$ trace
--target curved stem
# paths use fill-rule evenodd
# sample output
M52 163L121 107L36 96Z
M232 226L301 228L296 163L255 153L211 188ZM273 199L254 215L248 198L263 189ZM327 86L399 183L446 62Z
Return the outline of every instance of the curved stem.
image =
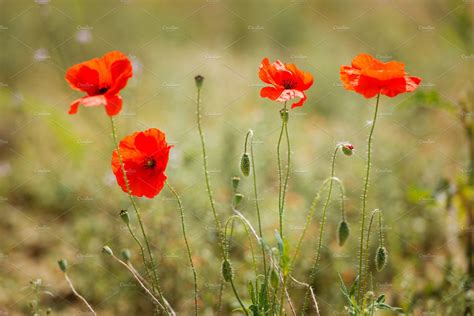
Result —
M92 307L87 301L84 297L79 294L74 287L72 282L66 272L65 274L64 272L64 276L68 284L75 296L79 298L87 307L94 316L96 315L96 313Z
M254 193L255 205L257 213L258 227L260 240L259 241L260 247L261 245L263 263L263 267L265 278L265 285L267 282L267 273L265 247L263 240L262 226L261 221L261 216L258 198L257 182L256 177L255 167L255 163L253 147L253 131L250 130L247 134L245 145L245 151L247 147L247 139L250 135L250 153L252 164L251 162L252 167L253 181Z
M245 306L240 298L238 293L235 287L233 280L233 278L231 278L230 281L231 286L235 296L244 312L247 316L249 315L247 310Z
M235 221L235 220L239 220L243 225L245 229L250 245L251 249L253 263L255 271L256 275L257 274L256 267L256 263L252 244L252 240L247 223L241 216L237 215L232 215L234 216L229 217L225 224L224 231L224 235L226 239L227 237L227 233L228 227L230 222L232 222L232 228ZM240 297L235 287L235 285L233 281L233 277L231 277L229 281L230 283L235 296L241 306L243 310L246 315L249 315L247 310ZM228 260L229 256L228 249L229 245L230 244L226 243L226 248L224 254L224 260Z
M159 280L157 272L156 267L149 242L144 227L142 219L140 213L139 209L131 193L128 179L123 161L118 142L116 134L116 129L113 117L111 115L110 117L112 129L112 134L114 142L117 152L127 191L130 201L135 211L139 224L145 243L151 263L153 275L155 286L159 295L160 300L164 301L163 295L161 289L159 285ZM147 268L146 260L144 263Z
M196 270L193 262L191 250L189 244L187 237L184 216L184 211L181 200L178 194L172 186L171 186L168 181L166 183L169 189L175 197L176 201L177 201L180 213L181 226L183 235L183 238L185 243L189 261L191 269L193 274L194 288L194 299L195 311L195 315L198 315L198 296L197 277Z
M372 143L372 139L377 117L378 110L379 106L380 94L378 94L377 97L375 109L373 119L371 123L371 127L368 139L368 148L367 157L366 174L364 183L364 187L362 196L362 200L360 236L359 255L359 264L358 273L360 280L358 287L357 301L360 303L363 295L362 291L364 290L366 281L365 278L363 266L364 250L364 238L366 214L366 210L368 191L369 182L370 176L371 163Z
M338 144L336 147L332 156L331 171L331 175L329 183L328 193L323 208L322 217L320 226L320 230L318 243L315 260L312 268L310 276L309 285L311 286L316 276L317 268L320 257L326 218L327 209L331 199L332 193L333 184L333 180L335 172L335 164L338 150L341 146ZM309 292L308 289L305 294L302 313L304 313L306 310Z
M150 291L141 280L139 276L135 273L134 269L117 257L113 254L111 254L112 258L128 269L139 284L144 290L152 299L155 303L163 309L165 309L165 308L160 302Z
M129 222L127 225L127 227L133 239L135 240L139 247L141 252L143 263L144 261L145 267L145 271L146 275L149 280L153 280L150 275L149 270L147 266L146 261L145 251L140 241L136 235L133 231L131 226ZM152 289L154 290L153 286Z
M328 183L332 180L339 184L339 186L343 193L343 185L341 181L336 177L332 177L326 178L314 197L311 204L310 209L308 212L303 230L298 240L298 241L291 263L290 268L290 272L295 263L301 247L302 243L310 223L313 217L318 203L321 197L321 194Z

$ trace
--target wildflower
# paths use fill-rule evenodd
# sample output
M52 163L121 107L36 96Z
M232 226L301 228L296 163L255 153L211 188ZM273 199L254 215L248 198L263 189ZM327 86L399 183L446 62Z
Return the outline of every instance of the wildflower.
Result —
M367 98L372 98L380 93L389 97L393 97L401 93L415 91L422 79L418 77L408 76L404 69L405 64L395 61L391 61L386 63L382 62L367 54L360 54L352 60L352 66L341 66L340 74L340 78L347 90L353 90Z
M143 132L137 132L124 138L120 142L119 147L128 181L128 184L132 195L140 197L144 196L151 198L157 195L162 189L167 178L164 173L169 159L169 151L171 147L167 143L163 132L155 128L151 128ZM123 174L117 150L114 150L112 157L112 167L118 183L124 192L127 192L127 186Z
M304 91L310 88L313 83L313 77L310 73L300 70L293 64L284 64L278 60L270 65L269 58L264 58L260 66L259 76L262 81L268 84L272 85L272 87L263 87L260 92L261 97L266 98L280 102L285 102L296 98L300 98L299 102L293 103L291 108L302 106L306 99Z
M132 66L130 60L123 53L116 51L112 51L99 58L95 58L90 60L73 66L68 69L66 75L66 79L73 89L87 93L87 96L78 99L72 102L69 110L69 114L73 114L77 113L79 105L81 104L87 107L105 105L106 112L110 117L118 114L122 107L122 99L118 94L127 84L128 79L132 77Z

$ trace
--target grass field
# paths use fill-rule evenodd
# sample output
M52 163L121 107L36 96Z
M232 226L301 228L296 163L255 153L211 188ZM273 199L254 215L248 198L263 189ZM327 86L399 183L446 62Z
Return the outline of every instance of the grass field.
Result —
M400 60L410 74L423 78L418 90L392 98L382 97L373 143L372 168L367 211L377 208L383 212L385 244L389 254L386 268L374 275L369 287L377 294L385 293L387 302L404 310L407 315L462 315L474 307L472 256L474 133L472 113L474 106L473 66L474 60L473 29L474 7L473 1L410 0L261 1L41 0L0 0L0 315L36 314L74 315L88 310L69 288L56 262L63 257L69 262L68 273L75 286L100 315L153 315L154 305L127 271L100 250L107 244L119 255L122 249L130 249L135 269L144 272L139 250L119 215L121 209L133 210L127 195L118 187L110 165L113 145L109 120L103 109L80 107L77 115L68 115L69 104L82 94L72 90L64 79L68 67L114 50L122 51L133 63L133 76L122 91L123 111L115 117L119 138L154 126L165 132L172 147L166 175L182 199L189 242L198 276L199 306L201 315L216 315L221 281L221 262L216 231L205 184L200 140L196 118L196 74L206 77L202 89L202 125L206 139L209 173L219 218L222 222L232 214L232 177L240 174L239 166L247 130L253 129L256 173L263 230L267 244L276 248L274 232L279 226L278 205L279 182L276 147L280 131L280 104L260 97L260 89L266 85L258 78L258 68L263 58L291 63L312 74L315 80L304 106L290 111L291 165L284 217L285 235L292 253L304 225L314 194L329 175L334 146L343 140L355 145L353 156L338 155L335 174L345 185L345 213L352 232L343 248L337 243L337 228L341 217L339 195L335 193L329 204L319 267L313 285L321 315L345 315L346 302L340 290L338 272L347 284L357 276L360 208L367 156L367 142L375 101L345 89L339 79L340 65L348 65L358 53L368 53L384 61ZM194 314L193 280L182 235L179 214L174 196L165 188L155 199L137 198L156 261L162 290L179 316ZM245 304L250 302L246 283L254 279L251 250L244 227L236 222L229 250L238 291ZM321 227L322 207L319 203L292 274L299 280L308 282ZM256 226L252 177L242 177L239 190L244 196L240 212ZM224 283L221 313L229 316L239 305L229 285ZM290 294L297 307L306 290L290 284ZM378 244L375 234L370 245L371 261ZM139 232L136 217L131 215L131 227ZM259 263L258 243L252 242Z

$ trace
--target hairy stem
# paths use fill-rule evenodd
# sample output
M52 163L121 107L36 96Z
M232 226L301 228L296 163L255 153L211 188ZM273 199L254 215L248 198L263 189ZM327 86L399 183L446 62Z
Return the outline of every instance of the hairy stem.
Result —
M198 295L197 276L195 267L193 262L191 250L189 244L187 237L184 216L184 211L182 203L180 198L178 194L172 186L171 186L168 181L166 183L169 189L172 193L177 201L180 213L181 226L182 230L183 238L185 243L189 261L191 269L193 274L194 288L194 299L195 311L195 315L198 315Z
M370 176L371 163L372 145L372 139L377 117L378 110L379 106L380 94L378 94L377 97L373 119L371 123L371 127L368 139L368 144L366 172L362 197L361 221L360 232L359 259L358 273L360 280L358 287L357 301L360 303L362 299L364 293L366 280L365 279L363 264L364 252L364 239L365 231L366 209Z
M213 215L218 236L219 236L219 242L222 253L222 259L225 255L225 243L221 225L221 223L218 217L216 209L210 182L208 168L205 140L204 133L201 124L201 88L197 88L197 98L196 102L197 112L197 119L198 129L200 137L203 160L204 174L207 192Z
M261 220L261 216L258 197L257 182L255 168L255 163L253 145L253 131L250 130L247 134L247 136L250 136L250 152L252 169L253 183L254 193L255 205L257 213L258 227L260 240L259 241L261 248L262 253L263 267L265 278L265 284L267 284L267 267L266 261L265 246L263 240L263 236ZM247 138L246 136L245 149L247 148Z
M147 235L145 231L142 219L140 213L140 211L132 195L128 179L123 161L118 142L116 133L116 129L113 117L110 117L112 129L112 133L113 139L117 152L127 191L130 201L135 211L139 224L145 243L148 253L150 260L151 265L151 269L153 274L154 286L159 294L160 300L164 299L161 289L159 285L159 280L156 267ZM145 259L144 265L148 270L148 265Z
M79 298L87 307L94 316L96 316L96 313L92 307L87 301L84 297L79 294L74 287L72 282L66 272L65 274L64 272L64 276L68 284L75 296Z
M331 199L332 194L333 182L335 171L335 164L338 150L341 146L339 143L335 148L334 152L332 156L331 169L331 173L328 190L327 197L324 204L323 209L320 227L319 239L318 242L315 259L311 270L309 282L310 288L316 276L317 268L320 257L323 239L324 229L325 226L327 209ZM304 314L306 310L309 296L309 291L308 288L305 294L302 312Z
M283 115L288 115L287 102L285 102L284 107L280 112L282 123L281 129L278 140L277 145L277 159L278 165L279 187L279 229L280 235L283 239L283 221L284 201L287 183L289 175L290 159L290 151L288 134L287 127L287 119L284 119ZM286 130L287 146L287 172L285 178L285 184L283 184L283 180L282 171L280 151L282 139L283 139L283 134Z

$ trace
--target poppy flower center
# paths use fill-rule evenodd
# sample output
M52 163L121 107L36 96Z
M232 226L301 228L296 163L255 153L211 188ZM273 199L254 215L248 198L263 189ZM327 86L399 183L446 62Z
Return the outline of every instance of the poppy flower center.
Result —
M153 169L156 165L156 161L152 158L148 158L145 163L145 168L148 169Z
M110 89L106 87L102 87L104 88L100 88L98 91L98 94L104 94Z
M282 84L285 89L292 89L296 86L296 82L292 79L287 79L283 80Z

